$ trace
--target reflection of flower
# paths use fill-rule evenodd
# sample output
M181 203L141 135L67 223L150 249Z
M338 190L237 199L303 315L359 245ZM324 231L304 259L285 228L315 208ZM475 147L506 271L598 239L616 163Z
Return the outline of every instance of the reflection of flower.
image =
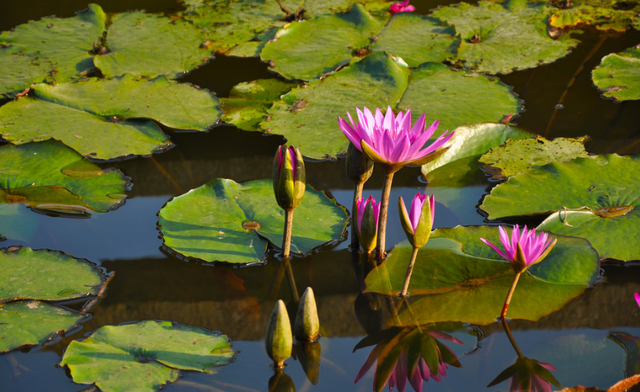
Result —
M392 14L393 14L401 12L411 12L415 10L415 7L409 4L409 0L406 0L406 1L398 3L394 3L390 5L390 10Z
M403 200L400 196L398 202L399 206L401 222L406 235L413 247L421 248L426 244L429 239L434 220L435 204L434 196L428 197L425 195L417 193L414 197L408 214Z
M354 381L358 382L377 361L374 379L374 391L380 392L388 382L389 390L405 391L408 381L417 392L422 392L423 382L431 378L439 382L442 376L446 376L448 365L461 367L456 355L445 345L439 341L442 340L463 344L460 340L445 333L412 327L405 328L392 328L381 332L380 340L372 351ZM365 341L372 341L370 336L359 343L357 348L366 346Z
M356 218L357 230L358 236L362 245L366 252L370 252L376 247L380 203L379 205L371 195L365 200L360 197L357 201Z
M636 292L635 291L634 296L639 307L640 307L640 295Z
M505 229L501 226L499 227L500 233L500 238L505 250L504 252L482 237L482 241L491 247L502 257L511 263L516 273L523 272L528 267L539 262L546 257L553 247L557 240L550 238L547 233L541 233L537 235L535 229L528 230L526 225L521 233L518 225L515 225L510 239Z
M550 372L550 370L557 370L554 366L531 359L523 357L519 357L515 364L506 369L487 386L490 387L506 380L510 378L509 391L512 392L518 391L525 392L552 392L551 384L562 387Z

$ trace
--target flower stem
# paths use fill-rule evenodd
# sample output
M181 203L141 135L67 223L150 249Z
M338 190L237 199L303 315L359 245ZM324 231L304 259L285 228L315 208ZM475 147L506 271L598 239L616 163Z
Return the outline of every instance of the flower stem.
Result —
M388 210L390 194L394 173L387 172L386 175L382 194L380 210L379 214L378 231L377 239L378 241L377 255L378 263L380 263L386 258L385 250L386 230Z
M364 185L364 181L356 184L352 206L351 225L351 249L357 251L359 247L359 241L357 233L356 220L357 200L362 197L362 193Z
M500 316L503 321L506 317L507 311L519 279L522 272L517 272L515 275L514 279L508 293Z
M290 254L290 248L292 233L293 209L289 210L285 210L285 219L284 234L282 247L283 251L283 257L288 258Z
M515 350L519 358L524 358L524 357L512 335L510 330L505 319L503 318L502 317L501 321L509 340L511 344Z
M405 278L402 290L400 294L400 298L405 298L407 295L407 293L411 277L419 248L415 247L414 246L410 261Z

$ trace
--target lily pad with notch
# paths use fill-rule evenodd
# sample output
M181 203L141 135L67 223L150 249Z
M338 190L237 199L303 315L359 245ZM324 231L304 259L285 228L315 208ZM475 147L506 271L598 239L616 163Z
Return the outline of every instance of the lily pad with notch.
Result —
M183 195L176 197L167 203L159 212L159 227L164 239L164 245L172 251L187 257L196 258L209 262L219 261L233 263L258 263L264 260L268 241L277 247L281 246L283 237L284 213L277 204L273 195L273 184L271 180L257 180L240 184L228 179L216 179ZM295 209L293 216L293 229L291 251L298 253L307 253L324 244L341 239L347 223L347 211L321 192L308 187L299 207Z
M592 79L594 83L603 94L604 97L611 98L617 101L637 100L640 99L640 45L628 49L623 52L610 54L604 57L601 62L592 72Z
M73 341L65 351L60 365L69 367L74 382L82 384L94 384L104 392L111 392L131 390L142 391L156 391L166 384L177 382L181 374L181 370L214 373L216 367L225 365L230 362L234 354L227 336L198 327L194 327L168 321L149 320L131 324L112 326L104 326L96 330L87 338L81 341Z

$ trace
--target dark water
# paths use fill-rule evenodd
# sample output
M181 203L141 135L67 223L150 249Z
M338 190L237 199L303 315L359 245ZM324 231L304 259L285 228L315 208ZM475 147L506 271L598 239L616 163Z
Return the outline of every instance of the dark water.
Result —
M231 126L220 126L207 133L170 133L176 147L162 154L107 164L121 169L134 182L125 205L115 211L85 219L66 219L23 212L39 223L36 233L28 238L7 240L2 246L18 245L59 250L97 263L115 275L105 295L91 310L93 317L78 330L50 345L0 354L0 391L80 391L88 387L72 383L67 370L56 366L68 343L103 325L149 319L171 320L221 331L232 338L237 360L213 374L185 373L178 383L162 388L168 391L266 391L273 372L262 341L267 319L278 297L293 306L292 292L288 281L282 278L282 264L271 254L265 266L238 268L181 260L164 251L157 227L157 212L170 199L220 176L240 182L270 177L274 151L284 138L241 131ZM640 32L633 31L620 36L589 30L580 36L582 43L570 54L552 64L499 77L525 101L526 111L514 122L549 137L589 135L594 139L586 146L591 153L640 153L640 101L617 104L601 99L590 79L590 73L604 55L631 47L640 41ZM608 337L611 330L640 336L640 313L632 294L640 290L638 266L604 266L605 280L538 323L515 321L511 324L515 338L525 355L558 367L554 373L563 386L585 385L606 388L628 375L624 349ZM318 385L311 385L298 362L289 358L286 370L298 391L368 391L372 389L373 371L354 385L354 380L371 349L351 350L366 333L355 315L359 286L345 241L292 261L295 283L300 292L309 285L315 290L322 327L322 358ZM445 391L506 390L506 383L487 389L486 385L517 358L499 324L478 329L465 325L452 326L451 333L464 342L465 346L452 345L464 368L450 369L441 382L429 381L424 390ZM475 208L492 184L480 173L459 187L429 186L428 191L436 195L436 200L450 200L450 208L438 203L435 227L485 223ZM233 85L258 78L276 77L258 60L219 57L183 79L215 92L220 97L226 96ZM0 0L0 30L31 20L54 14L66 18L87 5L84 1ZM308 182L317 189L326 190L344 206L351 206L352 186L343 171L344 161L307 163ZM175 12L181 7L172 0L110 1L100 3L107 13L143 8L150 12ZM418 168L405 168L394 177L393 201L401 194L406 200L425 187ZM390 246L405 239L392 202L387 242ZM365 193L379 196L383 178L378 171L366 185ZM439 4L420 2L419 11L425 12ZM564 109L555 109L560 102Z

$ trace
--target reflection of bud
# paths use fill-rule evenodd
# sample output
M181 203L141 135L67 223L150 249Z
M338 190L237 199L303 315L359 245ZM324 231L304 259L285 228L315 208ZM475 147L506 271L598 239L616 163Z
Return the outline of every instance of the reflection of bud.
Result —
M296 392L295 386L291 378L285 373L280 369L269 379L268 388L269 386L268 392Z
M362 183L367 181L371 176L373 171L374 163L370 160L357 148L350 142L347 152L346 161L346 169L349 179L355 183Z
M279 206L283 209L288 211L296 208L300 203L304 194L306 177L304 162L298 149L292 146L288 148L284 146L279 146L274 159L273 170L273 183L275 196Z
M296 315L294 326L294 332L295 336L298 341L313 341L317 339L319 335L319 329L320 327L317 308L314 294L311 287L307 287L301 298Z
M434 217L434 212L435 205L434 196L428 197L425 195L418 193L414 197L408 214L403 198L399 197L398 202L402 226L409 241L414 248L422 248L427 242L430 236L433 225Z
M309 380L313 385L317 384L319 380L321 349L320 341L316 341L312 342L297 342L294 348L295 359L299 360L306 375Z
M498 384L510 378L509 391L513 392L517 391L528 392L550 392L552 389L551 384L561 387L559 383L550 372L550 370L557 370L554 366L531 359L523 357L519 357L513 365L506 369L487 386L490 387Z
M292 337L290 321L284 302L282 300L278 300L271 314L267 328L265 339L265 344L267 353L274 362L276 366L280 368L284 366L284 361L290 357L292 349Z

